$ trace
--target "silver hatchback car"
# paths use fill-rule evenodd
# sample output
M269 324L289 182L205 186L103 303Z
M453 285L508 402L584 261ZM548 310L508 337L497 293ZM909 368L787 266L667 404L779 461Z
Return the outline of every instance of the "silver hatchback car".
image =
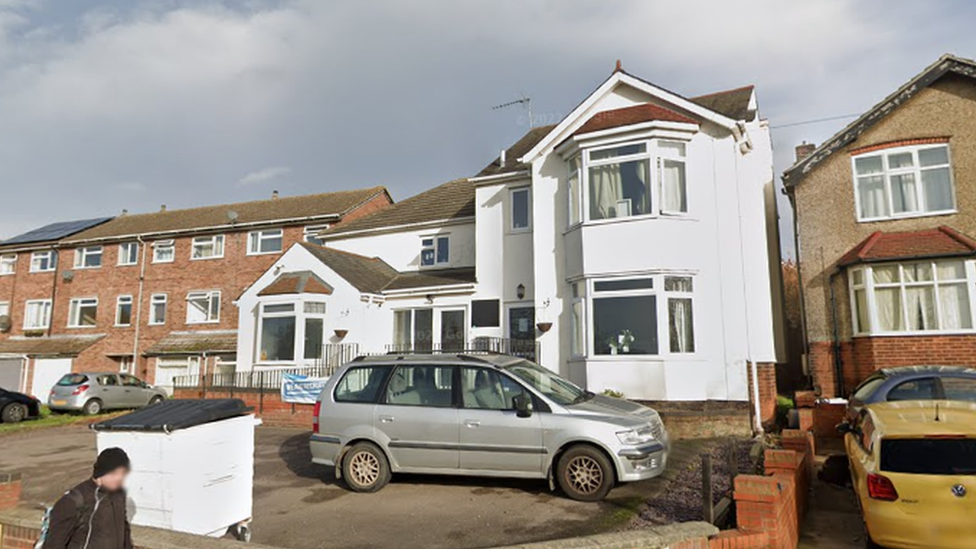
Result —
M310 446L313 462L332 466L353 491L374 492L384 487L394 472L532 478L553 480L570 498L585 501L601 501L617 482L635 481L654 477L664 473L670 448L669 436L657 412L640 404L590 393L529 360L502 355L437 354L433 355L396 355L360 358L340 368L328 381L317 402Z
M155 388L132 375L126 374L98 373L74 373L64 375L51 390L48 400L48 405L51 410L59 412L81 412L87 415L96 415L104 410L119 409L135 409L162 402L166 399L166 394L163 390Z

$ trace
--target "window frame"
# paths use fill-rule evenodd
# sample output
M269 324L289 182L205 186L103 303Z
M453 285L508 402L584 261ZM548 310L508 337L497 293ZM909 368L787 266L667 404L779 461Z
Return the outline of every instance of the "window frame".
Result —
M10 316L11 304L9 301L0 301L0 317L5 316Z
M175 262L176 254L176 243L174 239L170 239L166 240L159 240L152 243L153 251L153 257L152 264L166 264ZM160 259L160 250L170 249L170 259Z
M133 266L138 264L139 260L139 256L140 246L138 241L131 241L127 242L123 242L118 244L118 251L117 266ZM134 247L134 251L130 253L135 257L130 260L129 256L130 254L129 249Z
M42 273L53 272L57 270L58 258L58 254L53 250L45 250L41 251L34 251L31 255L31 262L29 272L34 273ZM47 268L40 268L36 265L46 259L47 263Z
M191 239L191 246L190 261L200 261L220 259L224 258L226 238L222 233L217 235L198 236ZM196 255L198 249L207 249L208 247L213 250L213 255L201 256Z
M872 263L849 268L847 272L849 303L851 318L851 331L854 337L899 336L967 334L976 333L976 261L956 258L935 258L928 260L919 260L899 262ZM875 282L873 272L875 268L898 266L899 282L879 284L881 288L899 288L899 298L901 305L902 322L906 329L898 331L873 329L879 325L876 291L879 285ZM933 288L934 317L940 328L931 330L908 330L907 305L907 289L929 287ZM970 314L969 328L942 328L942 305L940 297L940 288L947 286L961 286L966 288L968 305ZM927 281L906 282L904 272L905 265L929 264L932 274L932 279ZM938 264L960 262L964 265L965 279L939 280ZM865 291L865 301L868 311L868 330L861 326L857 296L858 291ZM856 273L860 273L861 282L855 282Z
M134 310L134 299L132 295L123 294L118 296L116 300L116 307L114 325L116 327L131 327L133 323L133 319L132 314ZM129 322L124 324L120 322L121 311L126 299L128 301L129 311Z
M470 324L471 320L471 314L468 306L459 304L460 305L402 307L392 310L394 317L391 336L392 346L397 352L418 350L416 337L417 329L417 311L430 311L431 315L430 331L431 335L430 344L432 350L440 351L444 349L443 330L443 312L461 312L464 316L464 334L461 339L466 347L471 334L473 328ZM409 314L410 323L409 342L398 342L396 317L401 314ZM427 351L426 347L420 351Z
M248 233L247 246L247 256L267 255L281 253L284 249L284 230L280 228L276 229L264 229L251 231ZM279 239L281 243L278 250L266 251L260 251L261 243L265 240L274 240ZM266 233L277 233L277 235L270 236ZM254 250L256 244L257 251Z
M312 361L320 361L321 357L306 357L307 333L307 320L312 319L322 320L323 330L322 338L323 346L328 343L328 335L325 330L328 308L328 302L297 299L287 300L278 299L259 302L257 325L255 332L255 353L254 360L255 364L273 365L290 364L303 364ZM264 322L265 318L294 318L293 359L278 360L262 359L261 355L264 341ZM309 311L308 304L320 304L324 306L321 312ZM267 307L286 306L291 306L291 310L269 311Z
M16 274L16 267L19 254L13 253L11 254L0 254L0 276L10 276Z
M185 323L189 325L214 324L220 324L222 302L221 301L221 290L194 290L187 293L185 301L187 302ZM190 301L205 299L207 303L207 319L202 321L191 320L190 315L193 310L190 305ZM216 318L212 318L215 298L216 300Z
M531 185L526 185L509 189L509 220L508 227L510 233L524 233L531 232L533 228L533 207ZM526 197L525 201L526 213L526 225L523 227L516 227L515 224L516 215L515 208L516 207L515 196L521 193L525 193Z
M451 256L450 233L439 233L437 234L421 236L421 249L419 263L420 269L430 269L443 268L451 264L450 256ZM447 258L443 261L440 260L440 245L442 241L446 241L447 251ZM424 252L430 249L433 253L433 263L428 264L424 262ZM425 244L428 240L432 241L430 245Z
M153 326L162 326L166 324L168 315L168 294L164 293L153 293L150 297L148 321L148 325ZM160 305L162 306L162 320L158 320L155 313L155 308Z
M74 329L92 329L97 327L98 323L98 312L99 300L97 296L92 297L85 297L71 298L69 301L67 328ZM94 307L95 313L94 320L96 321L92 324L81 324L82 314L82 308Z
M73 268L78 270L89 269L97 269L102 267L104 258L104 247L99 245L97 246L91 246L75 248L73 252L74 259ZM86 262L89 257L97 257L98 259L97 265L86 265Z
M22 324L25 331L40 330L46 330L50 328L51 324L53 308L53 303L51 299L36 299L25 301L25 312L23 322ZM45 315L44 313L45 322L40 325L31 325L27 322L32 318L28 311L32 305L41 305L45 307Z
M331 224L325 222L324 224L308 225L303 228L303 242L315 245L323 245L322 241L314 235L331 228ZM310 235L315 241L310 240Z
M951 215L958 212L958 203L954 176L952 152L948 142L910 145L884 148L851 156L850 162L854 196L856 220L860 223L867 223L912 218ZM943 210L922 210L911 212L895 213L891 182L892 176L913 174L915 181L915 198L920 205L924 202L924 190L921 175L924 170L948 169L952 208ZM863 216L859 185L861 177L870 177L871 175L882 176L887 215L871 217ZM946 148L947 164L922 167L919 162L919 150ZM882 171L876 174L858 175L856 161L879 156L882 161ZM912 153L913 164L912 168L889 168L889 156L904 153Z

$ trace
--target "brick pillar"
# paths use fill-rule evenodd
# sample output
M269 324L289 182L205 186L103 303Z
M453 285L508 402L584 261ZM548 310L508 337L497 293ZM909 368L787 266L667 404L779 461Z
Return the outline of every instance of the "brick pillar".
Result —
M21 477L20 473L8 473L0 472L0 511L12 508L19 504L22 490L21 483Z
M772 424L775 420L777 394L776 377L776 367L775 363L756 363L756 371L758 375L758 381L760 412L760 420L763 425L767 425ZM754 395L752 383L752 366L748 366L749 394L749 398L750 402L754 402Z

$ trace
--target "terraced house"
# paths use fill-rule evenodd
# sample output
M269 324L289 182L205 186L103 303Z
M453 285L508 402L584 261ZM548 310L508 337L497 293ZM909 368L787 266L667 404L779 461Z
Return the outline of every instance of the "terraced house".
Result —
M320 233L321 245L296 243L241 296L237 360L239 372L312 364L316 340L307 337L325 325L329 344L354 345L361 352L485 348L526 355L595 391L612 390L640 400L718 401L767 403L755 417L771 415L776 363L783 360L778 241L769 132L752 86L689 99L618 69L558 124L532 129L476 175L446 183L386 209Z
M245 288L278 259L283 251L296 242L316 242L318 232L388 207L392 200L383 187L296 197L278 197L277 192L269 200L151 213L55 224L0 243L0 386L19 388L43 398L62 374L73 371L114 371L132 373L166 388L175 376L210 371L232 371L236 362L238 314L233 303Z
M925 364L972 365L976 349L976 187L976 125L976 62L946 54L820 146L798 146L798 162L784 174L784 182L795 207L808 359L814 383L826 396L845 396L871 373L882 367ZM935 390L933 385L905 386L906 395Z

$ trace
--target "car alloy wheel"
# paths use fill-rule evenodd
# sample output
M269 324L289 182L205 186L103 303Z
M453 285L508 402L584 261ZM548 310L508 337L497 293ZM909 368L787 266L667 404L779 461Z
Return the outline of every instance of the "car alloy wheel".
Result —
M96 399L92 399L86 403L83 410L86 415L93 416L99 414L102 410L102 406L101 402Z
M591 502L599 501L606 497L615 484L615 471L611 462L605 454L596 447L586 444L579 444L568 449L560 456L555 469L556 479L563 492L572 499Z
M595 460L588 456L579 456L570 461L567 468L567 476L569 482L577 492L587 495L593 494L602 486L603 480L603 472L600 466Z
M28 412L27 408L20 404L15 403L9 405L3 410L2 417L2 421L5 423L18 423L27 418Z
M391 478L391 469L386 456L380 448L369 442L364 441L354 445L344 454L341 462L342 466L342 475L349 488L357 492L376 492L386 485Z
M375 483L379 477L379 463L375 456L368 452L363 451L355 454L350 461L350 474L357 484L361 486L369 486Z

